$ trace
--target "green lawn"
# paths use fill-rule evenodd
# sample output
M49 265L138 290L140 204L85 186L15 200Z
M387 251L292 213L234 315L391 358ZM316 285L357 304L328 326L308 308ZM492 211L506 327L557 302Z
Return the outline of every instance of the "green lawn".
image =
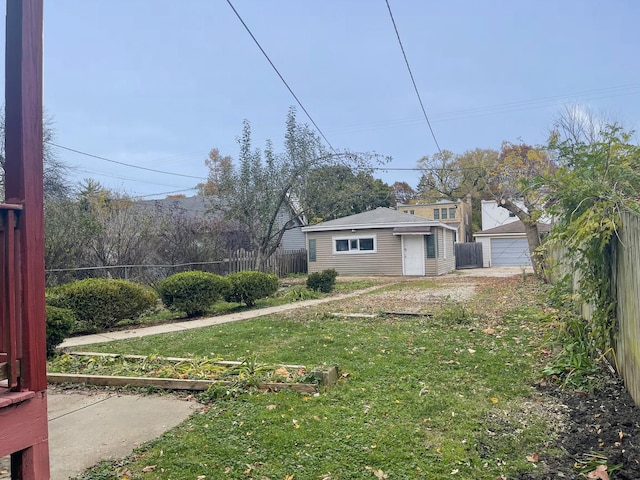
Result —
M426 478L493 479L533 468L525 457L541 451L552 430L537 406L534 384L539 375L539 352L546 322L542 307L543 288L534 282L514 278L480 288L477 295L463 307L441 308L434 317L337 318L322 312L331 311L331 306L207 328L85 347L91 351L174 356L210 356L233 360L255 356L262 362L308 365L337 364L343 376L337 385L313 396L285 392L264 394L256 392L222 394L181 426L142 448L125 462L105 463L84 476L88 480L123 478L123 467L129 478L160 479L352 479L373 478L403 479Z

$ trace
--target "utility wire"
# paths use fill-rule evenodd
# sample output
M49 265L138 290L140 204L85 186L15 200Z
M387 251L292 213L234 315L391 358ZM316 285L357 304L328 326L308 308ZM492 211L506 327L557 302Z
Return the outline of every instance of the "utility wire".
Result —
M394 29L406 64L411 80L417 96L425 119L434 141L439 152L442 153L442 151L439 145L432 127L428 117L422 100L413 75L411 68L406 55L404 47L402 43L396 23L394 19L392 11L389 2L389 0L385 0Z
M134 196L134 198L141 199L139 198L144 198L161 195L169 195L178 193L182 193L190 191L197 190L197 189L198 188L194 187L192 188L184 189L157 193L141 195Z
M200 180L206 180L206 177L201 177L178 173L159 170L135 165L110 159L85 152L67 147L51 142L45 142L48 144L55 147L89 157L120 165L147 171L169 175Z
M231 2L231 0L227 0L227 2L237 17L251 37L271 66L298 104L333 152L337 154L337 152L319 127L309 113L277 68L242 18Z

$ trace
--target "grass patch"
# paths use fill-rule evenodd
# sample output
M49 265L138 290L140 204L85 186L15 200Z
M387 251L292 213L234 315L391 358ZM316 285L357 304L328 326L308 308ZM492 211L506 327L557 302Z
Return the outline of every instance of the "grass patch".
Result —
M209 356L238 361L254 354L267 363L338 364L344 376L334 388L323 390L318 397L282 391L276 394L240 393L235 399L217 398L204 413L193 415L186 422L117 464L105 463L86 475L84 479L117 478L117 468L127 467L131 478L157 479L230 478L360 479L373 478L381 471L391 479L438 478L489 479L513 475L532 468L526 458L549 441L549 427L543 413L530 408L523 419L523 405L532 403L541 325L542 292L536 284L513 285L503 280L500 286L491 289L478 298L497 308L484 312L483 305L470 302L467 313L454 306L445 314L426 317L339 318L323 314L316 308L208 328L89 346L86 350L132 354L189 357ZM157 466L151 472L141 473L148 464ZM417 282L406 282L406 288L415 288ZM526 305L514 309L524 297ZM469 315L482 310L483 315Z

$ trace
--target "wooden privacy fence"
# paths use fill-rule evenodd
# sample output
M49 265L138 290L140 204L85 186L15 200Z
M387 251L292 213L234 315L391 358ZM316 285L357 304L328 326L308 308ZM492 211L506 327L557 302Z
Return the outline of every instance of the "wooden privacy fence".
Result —
M468 243L455 243L456 269L475 268L483 268L483 258L482 243L470 242Z
M634 213L622 212L622 227L612 240L613 255L611 273L611 284L616 304L617 327L615 332L613 345L618 372L624 380L626 387L636 404L640 405L640 217ZM550 261L554 266L551 280L555 283L567 274L571 274L573 290L578 291L580 287L581 274L575 267L575 263L568 255L566 249L558 249L550 252ZM583 304L581 313L585 319L590 320L595 306L588 304Z
M174 273L191 270L200 270L223 275L255 269L256 253L239 250L231 253L227 258L218 261L194 262L175 264L97 266L46 270L47 285L55 285L79 279L98 277L105 278L127 279L145 283L153 283L163 279ZM265 271L283 277L290 274L307 274L307 254L306 249L293 251L277 252L268 259Z
M623 226L613 246L612 284L616 297L617 335L615 345L616 356L618 367L628 390L636 403L640 405L640 240L640 217L631 213L623 212L622 216Z

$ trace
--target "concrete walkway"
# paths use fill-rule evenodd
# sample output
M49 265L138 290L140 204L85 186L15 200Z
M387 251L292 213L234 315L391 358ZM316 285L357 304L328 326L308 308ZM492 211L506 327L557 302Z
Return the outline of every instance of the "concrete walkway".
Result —
M312 306L353 297L364 294L382 288L388 284L375 286L345 294L271 307L257 309L224 315L204 318L188 321L182 321L147 327L67 338L58 348L63 349L70 349L77 346L134 338L138 338L153 335L177 332L187 330L218 325L231 322L241 321Z
M202 407L199 403L179 399L175 396L143 396L73 390L67 391L48 390L48 419L51 480L66 480L80 475L87 469L104 460L115 460L126 457L136 448L177 426ZM0 458L0 480L10 480L9 457Z

